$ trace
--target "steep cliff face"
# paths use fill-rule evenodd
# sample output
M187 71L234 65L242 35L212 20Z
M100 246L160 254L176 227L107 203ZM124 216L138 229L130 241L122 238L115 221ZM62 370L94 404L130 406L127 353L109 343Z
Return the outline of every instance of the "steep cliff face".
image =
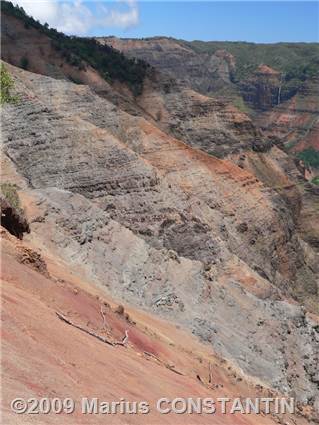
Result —
M319 113L319 77L314 77L307 80L301 87L296 95L286 102L281 103L270 111L260 114L257 119L257 123L267 137L273 138L276 141L281 143L285 150L295 153L300 152L311 147L319 151L319 133L318 129Z
M229 103L202 95L188 88L189 80L183 84L153 69L148 69L144 77L142 91L135 97L128 82L115 79L106 81L102 74L82 59L79 66L72 62L64 50L56 47L56 40L52 38L49 32L41 32L36 28L24 26L23 21L5 11L3 15L2 38L2 59L16 66L21 66L22 60L28 60L27 67L29 71L90 86L97 93L132 115L142 116L176 137L181 138L191 145L199 147L207 152L222 157L246 148L251 149L257 139L263 140L248 116ZM234 65L231 57L224 51L220 51L217 55L221 67L226 66L224 76L227 68L232 69ZM170 41L167 45L172 52L188 51L176 43L172 46ZM177 65L173 59L171 65L172 69ZM189 51L190 56L197 55ZM156 43L151 47L156 49ZM107 55L113 52L103 52ZM113 62L113 56L108 61ZM65 43L63 37L61 43ZM128 62L127 67L132 66ZM30 44L34 47L29 49Z
M3 388L1 401L2 421L7 425L17 425L17 416L10 408L10 403L18 394L25 399L43 397L64 397L64 393L78 404L84 394L91 400L91 394L101 400L148 401L150 408L149 414L129 414L130 424L163 424L163 416L156 409L156 401L164 395L172 400L176 397L215 397L215 392L220 397L237 398L239 393L243 397L274 397L282 395L263 386L260 382L248 380L240 370L230 363L217 357L210 347L199 342L196 337L159 318L126 305L122 314L115 300L82 276L78 278L69 264L52 255L43 257L48 264L49 272L46 276L20 260L21 252L29 252L38 246L29 242L22 243L0 228L2 259L1 277L2 283L2 319L5 330L2 334L2 380ZM299 425L306 425L312 416L304 407L298 404L297 414L263 415L222 414L219 407L213 416L215 424L231 425L237 417L243 425L273 425L279 421L293 421ZM79 414L76 408L74 413L59 416L59 421L65 424L98 425L105 423L105 414ZM165 414L165 423L170 425L183 424L211 424L212 414ZM56 423L56 414L33 415L32 423L42 425ZM127 424L128 415L112 414L118 424ZM128 335L128 342L124 345L112 345L121 341L126 331ZM57 313L61 314L68 322L59 319Z
M262 186L252 175L236 167L230 162L223 162L191 148L161 131L143 118L131 116L117 108L108 101L97 96L88 88L31 74L30 79L21 71L13 70L17 77L16 85L23 100L18 106L8 106L5 113L9 114L4 127L6 152L35 188L55 186L80 193L90 198L97 198L109 208L127 225L133 226L134 230L144 232L149 228L145 235L151 240L157 237L164 242L165 228L161 224L168 216L172 201L181 207L190 219L193 208L187 206L187 197L199 197L204 203L202 212L195 213L204 220L203 225L195 226L201 234L209 231L204 224L208 217L216 217L215 231L221 237L223 232L218 229L217 218L220 214L229 216L229 225L234 229L230 232L235 238L243 236L235 230L236 220L232 219L234 206L243 212L243 221L256 214L253 192L262 194ZM270 206L268 219L274 215L272 202L281 202L273 192L262 196L263 202ZM241 203L236 193L239 187L243 187L251 205L246 202ZM175 182L175 188L172 200L165 200L167 188ZM149 217L154 217L147 223L140 219L141 207ZM150 197L150 204L142 207L146 191ZM204 259L211 248L209 243L206 248L202 248ZM33 116L35 132L30 126L29 115ZM96 171L93 175L89 172L93 165ZM71 122L77 123L77 127L69 126ZM224 193L228 193L228 198L224 200ZM251 255L257 250L253 246ZM262 205L259 213L263 216ZM51 94L47 103L47 93ZM195 250L193 255L201 254ZM188 166L192 171L188 175ZM33 97L27 96L32 91ZM204 180L205 186L200 188ZM259 242L255 239L253 245Z
M272 387L288 393L294 389L300 400L315 399L316 378L314 368L316 356L315 326L302 309L291 297L302 298L309 307L314 309L316 261L311 251L299 240L295 230L294 218L280 194L263 184L252 174L227 161L218 160L171 137L143 118L129 115L87 87L26 72L7 65L15 80L20 103L4 107L4 150L29 186L20 195L26 199L31 227L31 237L44 251L49 250L74 265L81 274L85 273L116 296L151 310L184 326L213 346L218 354L234 361L246 373L254 376ZM303 369L305 352L310 353L307 368ZM290 363L295 365L296 375L288 372ZM287 322L291 333L286 338Z
M297 94L288 101L282 103L271 110L262 114L258 117L257 122L264 135L275 143L282 147L287 153L296 157L295 161L299 170L299 176L295 173L292 177L291 181L298 185L299 190L302 195L302 200L303 206L299 223L299 229L303 239L310 243L318 251L319 242L318 207L319 203L318 187L312 182L319 173L318 151L319 151L319 78L312 78L305 82Z
M190 146L199 148L208 153L219 157L223 157L236 152L253 149L257 142L266 146L260 134L246 114L241 112L231 104L221 100L203 95L187 87L182 87L175 81L157 73L156 78L145 80L143 92L136 100L137 104L154 119L154 123L167 133L184 141Z
M217 95L239 102L238 96L248 97L249 104L253 109L260 110L278 104L278 97L283 101L287 100L297 93L303 82L316 73L319 69L318 59L319 47L318 43L281 43L270 45L234 42L206 42L198 41L190 42L161 37L139 40L98 37L99 43L111 45L130 56L143 58L160 70L183 82L188 86L204 94ZM260 87L262 93L258 93L257 87Z
M122 51L128 56L140 58L146 60L157 69L181 82L186 86L207 95L230 101L244 112L248 113L256 126L267 127L269 135L287 139L287 143L298 134L301 143L307 147L316 145L317 138L318 100L318 83L316 75L319 71L318 57L319 53L319 45L315 43L309 44L299 44L279 43L275 45L261 45L250 43L205 42L198 41L189 42L167 38L159 38L140 40L132 40L112 38L98 38L100 43L110 45ZM312 119L305 120L305 115L312 115ZM289 116L293 109L293 117ZM270 111L266 115L263 111Z
M193 116L194 107L188 107L188 102L173 102L172 115L168 111L172 97L166 94L156 97L155 92L143 94L140 101L150 111L152 102L160 122L165 124L163 128L190 144L212 154L231 158L236 157L236 162L243 168L248 167L246 158L253 157L254 166L247 168L267 185L271 182L276 191L283 181L289 178L284 187L296 187L289 190L297 202L288 202L289 206L304 204L299 223L302 237L317 249L318 232L316 214L318 203L317 192L311 183L307 186L307 180L313 180L318 174L317 168L306 163L304 169L301 163L296 168L296 157L304 158L303 151L310 159L312 164L318 155L319 84L314 72L317 66L316 53L319 49L317 44L305 45L282 44L266 46L244 43L187 42L164 38L140 40L131 40L112 38L101 38L100 42L112 45L128 55L146 59L159 70L183 82L184 87L190 87L208 95L211 100L205 100L200 107L201 112L198 118ZM276 166L270 161L264 162L273 144L284 149L289 155L281 154L283 166ZM218 115L208 112L204 105L212 105ZM210 74L207 70L208 63L218 64ZM232 107L229 103L225 105L225 100L238 106L245 114ZM274 176L278 176L278 181L274 182ZM259 156L250 151L260 152ZM196 93L195 100L200 97ZM273 67L264 64L271 63ZM187 115L192 117L187 121Z
M106 38L102 37L97 40L102 44L110 45L130 56L142 58L157 69L181 82L184 86L189 87L204 94L213 93L220 88L226 83L230 82L235 65L235 61L233 56L227 52L221 49L213 55L207 54L199 55L187 46L180 43L176 40L170 38L160 37L142 40L131 40L121 39L114 37Z
M75 84L66 73L62 80L45 75L45 68L32 73L7 64L7 68L14 79L18 102L3 107L3 171L8 181L19 181L21 199L31 226L31 232L25 240L61 262L67 262L76 276L85 276L104 291L135 306L139 306L181 325L212 346L218 355L228 359L243 373L264 385L293 396L311 407L318 404L316 365L318 361L318 264L316 255L298 234L299 217L302 213L301 198L295 182L304 181L299 169L282 150L265 143L247 115L229 104L204 95L156 70L149 70L143 81L142 91L136 97L126 82L104 80L102 88L90 80L83 84ZM214 66L223 82L233 79L234 57L219 50ZM15 63L15 49L6 38L6 56ZM175 56L181 48L186 58L193 54L179 43L173 46ZM50 59L38 48L39 62L45 65ZM271 102L267 89L260 102ZM228 158L224 160L213 157L211 152ZM27 32L15 39L18 46Z
M243 98L251 107L257 110L267 110L280 103L280 96L281 76L280 72L276 71L268 66L262 64L257 69L252 77L241 83L241 90Z

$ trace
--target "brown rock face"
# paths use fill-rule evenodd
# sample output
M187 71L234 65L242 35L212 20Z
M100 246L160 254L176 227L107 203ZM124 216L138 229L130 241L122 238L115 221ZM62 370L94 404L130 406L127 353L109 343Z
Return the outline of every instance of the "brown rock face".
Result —
M222 49L218 50L213 55L207 54L197 54L190 48L185 45L181 45L177 40L161 37L144 40L124 39L102 37L98 39L100 43L110 45L119 50L132 57L137 57L145 60L158 70L176 79L182 84L193 89L203 94L213 94L225 85L230 83L233 77L233 73L235 68L235 59L230 53Z
M257 110L267 110L280 103L280 96L281 74L273 69L265 65L260 65L252 78L241 83L241 90L244 100L253 108Z
M295 155L310 148L315 151L319 150L319 78L312 78L307 80L296 95L288 101L282 103L274 108L270 111L263 113L257 118L257 123L266 137L283 147L290 154ZM294 162L296 163L300 173L294 172L291 176L291 181L298 185L299 190L302 195L302 202L303 206L299 222L299 229L303 239L310 243L317 251L319 238L318 212L319 200L317 187L309 182L319 173L317 169L309 170L297 157Z
M224 157L233 153L252 149L259 138L261 146L266 147L259 133L248 116L230 104L218 99L202 95L186 87L182 87L173 80L166 78L160 73L154 79L145 81L143 93L136 100L141 109L148 112L154 120L154 124L158 126L164 131L192 146L218 157Z
M275 67L260 63L258 67L254 61L249 61L249 46L242 42L241 51L237 50L237 58L227 51L227 43L220 43L226 47L224 49L217 48L218 43L213 43L216 47L209 47L211 43L197 42L190 43L162 37L140 40L102 37L98 39L101 43L109 44L122 51L128 56L144 59L154 66L158 70L181 82L186 86L207 96L218 96L222 101L226 99L232 102L246 112L250 113L254 123L258 125L263 120L264 112L269 110L267 125L272 135L277 135L279 130L289 138L293 138L296 133L304 133L305 137L304 143L307 147L317 145L318 135L317 128L318 112L316 110L313 122L304 122L303 117L304 113L313 110L313 103L317 101L318 82L305 75L301 78L305 80L305 84L300 87L300 81L293 85L294 79L286 81L286 71L279 72ZM282 129L277 128L276 112L272 116L272 111L278 111L290 110L292 106L297 104L302 99L303 106L296 108L294 119L283 116ZM314 55L319 47L315 43L311 46L303 45L297 46L301 51L309 48L310 55ZM273 55L280 55L280 46L273 45L268 48L273 51ZM294 44L285 47L292 52L285 51L285 55L291 55L294 50ZM258 45L251 44L252 56L258 52ZM241 67L239 76L235 73ZM230 42L228 48L234 48ZM209 55L207 51L215 51ZM265 49L264 54L269 55ZM250 67L252 71L246 72ZM315 61L312 65L317 66ZM287 71L289 75L289 65Z
M297 89L283 89L286 75L264 64L260 65L250 78L244 78L239 81L233 81L237 65L233 55L222 49L217 50L209 57L199 49L193 48L185 42L163 38L140 40L131 40L112 38L100 38L99 42L109 44L121 50L128 55L146 59L159 70L183 82L183 94L178 100L176 95L156 94L156 90L146 90L140 100L141 104L157 118L157 125L193 146L220 157L239 155L247 150L248 156L254 157L255 165L253 169L257 177L268 185L269 179L264 176L278 175L278 167L266 170L264 158L260 155L256 166L256 156L248 154L250 150L266 155L274 144L288 151L292 158L283 155L280 182L288 176L289 182L284 186L297 185L303 198L304 209L301 214L300 223L301 235L316 248L318 233L316 214L318 202L313 190L304 189L305 173L296 169L293 156L304 149L313 148L318 151L319 82L316 77L307 77L303 85ZM239 95L245 100L240 106L249 105L251 118L226 104L225 98L237 104ZM191 96L194 100L190 103L190 95L186 96L185 85L210 96L210 100L199 99L198 93ZM216 64L215 73L207 73L207 62ZM237 162L243 169L248 164L245 160ZM312 178L318 173L315 169L311 174ZM256 169L263 169L262 174Z
M318 125L319 117L319 78L314 77L307 80L300 89L298 93L289 100L285 102L281 103L272 110L259 115L257 119L257 123L267 137L273 138L281 143L287 151L294 152L299 152L307 148L312 147L319 151L319 130Z
M305 351L315 354L312 322L304 317L301 308L290 296L304 300L310 308L314 308L308 300L316 297L316 263L296 233L294 218L281 194L232 162L219 160L172 137L146 119L126 113L87 87L26 72L7 65L14 78L21 103L4 107L4 150L31 188L26 192L32 225L31 240L44 250L49 250L110 291L116 297L148 309L184 326L213 346L219 354L236 362L243 371L284 392L295 390L301 400L315 396L315 385L310 376L303 368L303 356ZM296 362L297 376L287 373L286 363ZM286 339L286 321L291 325L291 338ZM283 362L275 362L279 355Z
M142 116L176 137L219 157L224 157L228 154L237 152L245 148L250 149L254 144L257 138L261 139L260 135L247 115L229 103L202 95L190 89L190 80L188 76L183 83L157 71L149 72L145 80L142 94L135 100L131 92L125 84L114 83L113 86L106 82L96 70L86 64L84 70L72 65L66 61L60 51L53 48L52 41L46 34L40 33L35 28L26 28L21 21L14 17L4 14L2 30L2 58L6 61L19 67L23 58L28 58L28 70L37 73L50 76L56 79L69 80L90 86L96 92L130 114ZM193 66L192 59L197 60L195 53L165 39L160 39L151 43L151 51L155 50L155 56L158 49L162 60L163 49L168 49L171 55L167 59L169 64L176 73L178 67L184 68L183 64L179 63L181 54L190 58L190 70ZM209 59L220 72L220 78L226 80L234 68L234 58L222 49ZM114 47L117 47L116 41L122 41L114 38ZM203 87L203 91L208 91L207 87ZM28 48L31 43L32 51ZM140 41L141 47L145 43ZM128 42L128 49L132 45ZM174 55L178 61L173 60ZM211 73L208 78L212 79Z
M26 218L22 212L11 206L9 202L0 195L0 205L1 221L1 225L5 228L12 234L18 238L22 239L24 233L30 233L30 227L28 222Z
M239 393L242 397L272 397L281 396L258 383L247 380L241 371L229 363L218 358L210 347L199 342L196 337L157 317L127 306L131 321L113 311L116 304L105 292L96 288L92 283L76 277L71 273L70 265L50 256L50 279L18 261L19 252L27 246L18 244L2 228L2 267L1 271L2 289L2 314L3 328L1 344L2 376L3 388L1 402L3 422L7 425L17 425L17 417L8 406L18 394L25 399L43 397L64 399L64 394L76 401L77 408L74 413L58 415L59 422L65 424L96 425L105 424L105 414L82 414L78 412L82 397L97 398L102 401L117 401L123 399L130 402L146 400L151 408L148 414L112 414L112 422L121 425L127 424L128 417L132 425L163 423L163 416L156 409L157 400L164 395L172 400L177 397L215 398L215 392L220 397L237 398ZM213 416L215 425L233 425L234 418L244 425L274 425L273 415L260 415L222 414L219 408ZM171 425L186 424L210 425L212 420L211 414L165 414L165 423ZM32 424L49 425L56 423L56 414L33 415ZM277 420L294 421L299 425L307 425L307 418L290 414L278 415ZM101 341L120 341L127 330L128 341L126 346L112 346ZM62 313L68 320L81 328L76 328L59 319L56 312Z
M294 396L311 410L318 401L316 365L318 360L318 263L316 255L298 232L302 198L293 181L300 179L300 172L285 153L270 143L265 150L260 135L247 115L226 103L207 96L155 70L145 80L142 94L136 98L127 92L127 86L119 84L96 87L91 80L85 85L44 75L29 72L6 65L14 80L19 102L3 106L3 152L7 163L6 170L13 170L23 182L22 201L31 224L31 232L26 240L33 248L25 250L17 265L15 248L7 244L6 277L8 298L13 300L7 311L8 317L15 317L15 306L25 314L16 321L8 321L12 326L8 334L7 359L21 349L18 337L12 342L12 335L39 335L39 339L31 338L30 358L42 346L48 347L41 360L49 370L48 375L41 376L41 369L32 363L42 393L52 388L51 376L67 376L68 389L73 385L75 395L94 389L106 397L110 396L101 377L101 370L110 371L110 366L119 362L119 377L109 372L112 387L127 392L127 374L135 384L140 382L136 371L146 369L150 382L154 376L173 393L187 383L187 391L200 390L203 380L193 357L186 354L188 346L180 345L171 353L171 343L160 344L152 329L134 327L135 318L126 304L135 305L167 319L191 332L253 381L274 391ZM118 341L129 331L129 346L123 357L113 350L105 354L104 347L86 339L101 332L101 315L111 322L108 336ZM113 295L124 308L123 315L102 309L96 298L89 296L95 285L99 285L104 307L111 303L103 299L106 293ZM163 45L171 52L173 65L178 51L187 58L187 66L198 59L177 43L153 41L152 50L159 52ZM234 65L232 57L222 51L217 53L219 81L224 81ZM63 308L78 327L68 327L52 312ZM159 357L160 370L145 367L144 352ZM53 342L47 338L47 323L54 319L58 321L52 333ZM271 70L262 66L259 78L278 78ZM72 362L82 366L83 379L79 380L72 368ZM25 307L24 297L36 307L35 319ZM146 392L144 379L136 388L138 395ZM23 332L23 322L31 323L35 331ZM59 341L62 345L63 363L57 361ZM25 285L21 290L18 275L26 273ZM49 58L39 50L41 67ZM8 37L6 54L15 54ZM150 393L153 401L158 391L156 382ZM195 373L196 385L186 377ZM233 423L232 419L221 419L220 423ZM216 158L212 153L229 158L223 160ZM78 333L84 327L92 333ZM84 279L91 281L90 291ZM9 371L16 371L11 361ZM44 276L46 263L49 275ZM81 292L82 283L88 291ZM126 311L134 321L127 320ZM62 384L58 391L66 391ZM178 381L171 379L172 372Z

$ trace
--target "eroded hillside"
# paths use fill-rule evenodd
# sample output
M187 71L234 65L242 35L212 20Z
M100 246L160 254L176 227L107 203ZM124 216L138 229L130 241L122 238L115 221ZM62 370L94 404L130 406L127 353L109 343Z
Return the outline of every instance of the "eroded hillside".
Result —
M98 37L100 43L113 46L129 56L144 59L159 70L181 82L184 86L189 87L203 94L229 101L243 112L248 113L259 127L267 127L267 136L274 141L279 134L281 139L294 145L299 145L298 151L313 146L318 152L317 139L318 141L317 122L319 113L317 96L318 86L317 81L319 70L318 56L319 48L318 43L280 43L272 45L266 45L250 43L204 42L198 41L190 42L161 37L138 40Z
M14 16L5 27L5 49L6 69L14 81L15 102L3 105L1 177L8 184L15 184L30 231L21 243L3 231L5 285L9 328L6 334L7 372L18 377L18 387L42 394L62 391L61 382L52 382L52 376L66 374L74 385L74 396L95 388L106 398L101 367L109 377L113 364L120 363L119 376L108 378L119 397L132 395L127 388L126 374L136 385L141 369L158 378L153 387L147 381L138 385L137 396L148 391L155 400L161 386L175 394L185 384L184 393L211 390L203 376L208 364L193 357L193 350L213 350L218 367L226 361L237 376L234 382L222 367L215 382L241 394L255 385L296 398L310 421L318 404L318 256L311 246L317 247L318 236L309 219L317 216L311 199L305 210L305 196L299 185L307 189L304 169L279 148L268 143L247 115L228 103L199 93L149 67L138 96L127 81L105 79L98 70L84 63L85 69L70 63L52 46L49 35L41 30L37 41L37 28L27 28ZM81 327L117 341L129 330L129 346L104 347L96 338L58 319L56 310ZM104 301L112 306L112 296L123 304L135 324L108 307L104 315L99 310ZM191 346L179 344L182 334L151 316L159 316L193 334ZM27 52L23 40L29 37L35 47L28 71L15 67ZM39 346L45 347L33 377L27 364ZM21 358L23 343L30 347L29 357ZM83 383L75 373L80 362L83 366ZM63 355L57 361L59 340L63 339ZM112 324L108 335L102 327L103 319ZM21 371L8 359L18 355ZM268 423L279 418L258 418L258 424ZM53 324L52 344L45 335ZM9 384L7 397L12 396L15 387ZM255 423L253 418L247 417L241 423ZM36 313L26 309L26 298ZM50 369L46 376L39 377L46 366ZM232 423L230 418L220 418L220 423ZM54 73L58 67L64 69L61 76ZM14 334L22 335L20 340L12 342ZM295 422L302 425L304 419L298 417ZM153 323L148 331L144 323ZM19 319L13 320L17 308Z
M312 245L313 249L318 249L318 235L317 215L319 199L316 186L319 166L318 139L318 119L319 115L318 94L318 44L297 44L281 43L274 45L261 45L248 43L188 42L162 37L141 40L110 38L98 38L101 43L116 47L129 56L145 59L163 73L177 79L185 90L192 88L207 96L198 101L200 94L192 95L195 99L190 107L188 101L173 103L173 113L167 113L173 96L162 92L154 98L154 89L152 94L141 94L142 103L149 98L153 100L151 109L155 110L160 122L164 122L164 129L192 146L197 147L211 154L232 159L242 168L254 173L257 178L281 193L295 213L302 203L303 209L297 220L302 238ZM225 130L231 121L236 130L231 133ZM208 109L206 105L215 105ZM281 149L279 155L276 146ZM213 108L215 115L210 112Z
M201 344L191 335L162 320L132 308L120 309L118 304L92 283L76 277L70 265L52 256L40 256L42 263L47 264L47 273L42 273L33 259L37 253L33 244L18 241L1 227L2 253L2 268L1 272L2 298L2 421L6 424L28 423L24 415L14 415L10 410L10 402L18 395L24 399L47 397L72 398L77 403L73 414L32 415L32 423L39 424L99 424L105 423L106 414L81 414L81 399L97 397L100 401L125 400L131 402L145 400L150 404L149 414L132 414L129 419L132 424L151 423L161 425L164 417L156 409L157 400L164 396L173 399L177 397L224 397L235 398L239 394L243 397L272 397L281 395L255 382L248 380L235 366L220 359L206 346ZM215 424L232 424L235 417L244 425L269 425L288 420L303 425L307 423L307 411L300 405L296 415L240 415L222 414L219 408L214 415L191 415L165 414L165 423L209 424L213 418ZM112 414L112 424L127 424L127 417L120 414ZM128 335L128 342L123 345L115 345L122 340L126 331ZM69 323L59 319L58 314L62 315Z
M316 396L315 362L316 356L316 334L303 309L290 298L297 295L295 290L306 281L310 292L316 291L316 262L310 249L306 249L297 237L291 213L279 195L247 172L229 162L219 160L192 148L164 133L143 118L130 116L94 93L87 87L30 73L7 65L15 80L20 103L3 107L3 138L5 152L27 183L23 192L33 207L27 212L31 225L31 239L44 249L49 249L85 271L87 275L119 298L151 310L184 326L213 346L217 353L235 361L244 372L256 377L266 384L286 392L293 391L303 400ZM306 352L310 352L308 366L304 368ZM295 364L294 373L290 373L290 364Z

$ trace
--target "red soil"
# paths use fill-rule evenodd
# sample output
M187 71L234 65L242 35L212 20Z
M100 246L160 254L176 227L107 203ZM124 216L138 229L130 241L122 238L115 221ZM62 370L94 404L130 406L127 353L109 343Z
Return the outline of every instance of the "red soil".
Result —
M2 424L97 424L101 423L122 424L223 424L274 424L274 418L270 416L252 415L223 415L219 412L213 415L186 414L182 415L170 414L162 415L156 411L156 401L163 396L172 399L179 397L245 397L265 396L269 392L250 383L228 364L216 357L208 347L201 344L192 336L167 323L140 311L124 308L130 318L114 312L116 304L93 286L72 276L71 272L51 259L47 261L50 279L18 261L18 251L24 244L2 230L2 376ZM10 411L10 401L17 397L27 399L44 397L73 398L77 404L76 412L69 415L17 415ZM150 414L126 415L117 414L107 418L102 414L80 414L80 401L82 397L98 397L100 401L117 401L122 398L129 401L149 401L151 410ZM121 340L126 330L130 333L127 347L107 345L90 335L59 320L55 312L60 312L73 322L100 335L115 341ZM208 362L212 365L212 384L208 383ZM106 331L103 330L101 306L105 312ZM297 424L307 423L302 420Z

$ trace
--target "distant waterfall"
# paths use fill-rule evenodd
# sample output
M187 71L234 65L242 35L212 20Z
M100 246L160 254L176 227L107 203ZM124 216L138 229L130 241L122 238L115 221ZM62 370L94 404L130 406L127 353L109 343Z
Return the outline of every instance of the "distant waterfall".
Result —
M282 72L280 79L280 84L278 89L277 104L278 105L280 104L281 96L282 81L283 81L284 74Z

